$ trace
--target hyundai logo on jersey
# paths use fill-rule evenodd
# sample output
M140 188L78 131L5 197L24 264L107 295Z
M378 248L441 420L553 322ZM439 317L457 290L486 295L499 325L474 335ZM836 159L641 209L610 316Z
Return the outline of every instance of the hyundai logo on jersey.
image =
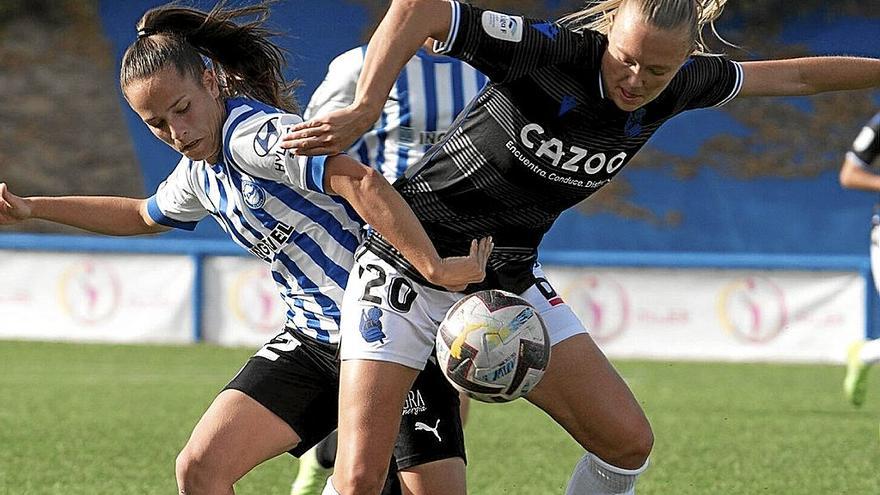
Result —
M264 206L266 199L266 193L263 188L254 182L246 179L243 179L241 186L241 190L243 198L247 206L251 209L259 209Z
M360 331L362 336L366 342L374 342L378 341L383 343L386 336L382 330L382 326L381 317L383 313L381 309L376 307L371 307L363 313L360 326Z
M272 118L264 123L257 133L254 139L254 149L258 156L262 157L268 155L270 151L278 141L280 135L277 123L277 118Z

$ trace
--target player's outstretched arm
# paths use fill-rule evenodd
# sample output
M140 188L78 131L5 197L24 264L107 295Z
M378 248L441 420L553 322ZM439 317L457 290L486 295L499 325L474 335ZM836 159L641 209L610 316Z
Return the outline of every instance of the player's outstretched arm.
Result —
M399 250L428 281L454 291L463 290L468 284L482 281L485 277L485 266L493 246L491 238L472 241L469 256L440 258L434 246L421 224L405 201L377 170L365 166L345 155L337 155L327 159L324 182L324 192L340 195L345 198L365 221Z
M294 127L293 132L282 138L282 147L291 149L298 155L327 155L343 152L375 123L400 72L428 37L443 41L448 38L452 15L450 4L445 0L393 0L389 9L369 42L353 103L347 107L312 119Z
M810 95L829 91L854 90L880 87L880 60L871 58L826 56L764 61L743 62L743 85L739 96L789 96Z
M4 183L0 183L0 225L9 225L14 224L31 217L31 208L26 200L13 194L8 190L8 186Z
M5 183L0 183L0 224L13 224L28 219L41 219L75 227L101 234L119 236L159 233L169 229L156 223L147 215L146 200L120 197L80 196L48 197L19 197L10 192Z

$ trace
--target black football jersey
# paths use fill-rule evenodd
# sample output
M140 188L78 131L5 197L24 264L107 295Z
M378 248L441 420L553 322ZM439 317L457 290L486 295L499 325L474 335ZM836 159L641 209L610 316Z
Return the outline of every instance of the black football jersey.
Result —
M878 112L863 128L853 143L849 153L851 157L856 158L856 162L866 167L871 167L880 163L874 164L880 154L880 112Z
M600 69L607 42L605 35L591 31L577 33L550 22L497 13L453 2L453 26L448 40L437 48L474 66L490 78L490 82L458 118L445 137L394 185L416 214L442 256L467 255L470 240L492 235L495 243L485 283L469 287L469 291L496 287L520 293L534 282L531 268L536 261L538 244L560 214L610 182L664 122L685 110L722 105L737 95L743 79L740 65L720 56L694 56L689 59L658 98L633 112L624 112L605 96ZM424 283L412 266L377 233L369 235L366 246L408 275Z

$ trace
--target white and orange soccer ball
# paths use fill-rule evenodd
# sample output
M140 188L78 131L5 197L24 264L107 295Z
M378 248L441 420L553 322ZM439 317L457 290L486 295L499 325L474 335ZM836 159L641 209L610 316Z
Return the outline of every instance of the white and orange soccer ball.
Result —
M525 300L511 293L498 290L487 290L471 294L458 301L448 312L438 331L436 345L438 362L446 377L455 388L475 399L486 402L508 402L526 394L541 380L550 358L550 345L546 328L538 312Z

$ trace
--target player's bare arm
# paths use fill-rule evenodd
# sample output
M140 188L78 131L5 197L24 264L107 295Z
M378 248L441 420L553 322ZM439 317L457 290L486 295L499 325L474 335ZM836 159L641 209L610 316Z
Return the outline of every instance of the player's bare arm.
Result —
M169 229L155 223L148 215L146 209L146 200L120 197L84 196L42 197L19 197L11 193L5 184L0 184L0 224L10 224L29 219L42 219L105 235L123 236L159 233Z
M824 56L777 60L746 62L742 63L744 79L740 96L788 96L809 95L831 91L867 89L880 86L880 60L871 58L849 57L834 57Z
M292 149L299 155L323 155L343 152L377 120L396 78L408 60L415 54L426 39L447 40L449 33L452 13L447 0L394 0L380 25L369 42L363 68L358 81L354 102L350 106L307 121L294 127L293 132L282 139L282 147Z
M850 157L847 157L842 164L839 176L840 184L847 189L854 189L872 192L880 192L880 175L874 173L863 166Z
M472 241L469 255L465 257L440 258L433 244L409 206L391 186L379 171L363 165L345 155L337 155L327 159L324 186L327 193L339 195L346 199L369 225L388 239L416 268L428 281L454 291L462 290L470 283L483 281L485 275L485 266L493 246L490 238Z
M5 183L0 183L0 225L8 225L17 223L31 217L31 210L30 206L26 200L11 193Z

